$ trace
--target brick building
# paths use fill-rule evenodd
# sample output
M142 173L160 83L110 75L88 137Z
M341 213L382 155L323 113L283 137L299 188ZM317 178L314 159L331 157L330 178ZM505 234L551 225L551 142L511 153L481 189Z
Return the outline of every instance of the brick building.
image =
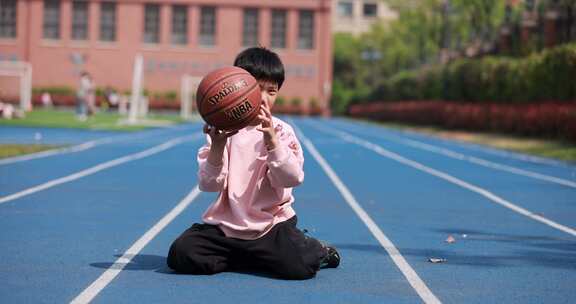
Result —
M282 58L286 66L287 80L280 93L289 102L297 97L305 108L311 101L324 109L328 108L332 80L331 37L331 4L329 0L125 0L110 1L90 0L83 1L61 0L1 0L0 5L0 60L18 60L30 62L33 67L33 87L77 86L79 72L85 70L91 73L98 87L110 86L122 91L130 89L135 55L142 54L144 58L144 88L151 93L179 93L182 75L201 76L218 67L231 64L236 54L247 46L262 45L275 50ZM0 82L0 89L6 94L11 89L5 82Z
M334 0L332 3L332 27L334 32L343 32L350 33L354 35L359 35L368 31L374 23L379 23L386 24L398 18L398 14L389 7L386 1L378 0Z

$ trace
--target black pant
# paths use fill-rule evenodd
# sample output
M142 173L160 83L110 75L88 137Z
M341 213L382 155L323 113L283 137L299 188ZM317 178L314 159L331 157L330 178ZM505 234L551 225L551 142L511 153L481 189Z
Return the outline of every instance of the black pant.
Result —
M326 256L326 251L318 240L307 236L296 227L298 217L294 216L289 220L279 223L265 235L255 240L244 240L226 237L217 226L205 224L195 224L180 235L173 243L170 248L167 261L169 267L178 272L193 274L212 274L227 271L267 272L284 279L292 279L299 280L313 278L320 267L320 261Z

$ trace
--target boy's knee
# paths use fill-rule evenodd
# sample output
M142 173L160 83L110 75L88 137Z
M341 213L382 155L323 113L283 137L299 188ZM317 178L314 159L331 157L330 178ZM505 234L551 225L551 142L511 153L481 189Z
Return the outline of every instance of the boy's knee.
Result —
M176 239L170 247L167 259L167 266L177 272L191 274L214 274L223 271L226 264L216 258L218 257L203 256L196 253L193 246L187 246L184 244L182 239Z
M277 273L281 278L291 280L306 280L315 277L316 273L317 272L310 267L294 267L294 266L281 270L283 271L278 271Z
M186 258L186 253L182 245L181 246L181 241L180 239L176 239L172 244L170 247L167 259L167 265L172 269L179 272L182 272L182 268L183 262Z

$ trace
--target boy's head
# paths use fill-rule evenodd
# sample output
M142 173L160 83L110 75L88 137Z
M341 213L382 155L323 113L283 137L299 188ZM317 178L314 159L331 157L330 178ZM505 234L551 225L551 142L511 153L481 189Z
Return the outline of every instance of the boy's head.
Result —
M253 47L245 50L238 54L234 62L234 66L242 68L249 72L259 83L262 94L262 99L265 100L270 108L273 106L279 91L284 81L284 67L278 55L275 53L263 47Z
M284 82L284 67L281 60L277 54L263 47L253 47L245 50L238 54L234 62L234 66L242 68L249 72L256 80L276 83L279 90Z

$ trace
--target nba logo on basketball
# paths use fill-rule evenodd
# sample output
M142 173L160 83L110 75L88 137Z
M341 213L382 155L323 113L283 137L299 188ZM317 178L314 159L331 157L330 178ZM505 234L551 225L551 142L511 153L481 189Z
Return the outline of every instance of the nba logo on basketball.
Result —
M233 109L227 110L225 112L226 114L230 119L235 120L239 119L241 117L246 113L250 111L253 107L248 100L244 99L243 103L232 108Z

